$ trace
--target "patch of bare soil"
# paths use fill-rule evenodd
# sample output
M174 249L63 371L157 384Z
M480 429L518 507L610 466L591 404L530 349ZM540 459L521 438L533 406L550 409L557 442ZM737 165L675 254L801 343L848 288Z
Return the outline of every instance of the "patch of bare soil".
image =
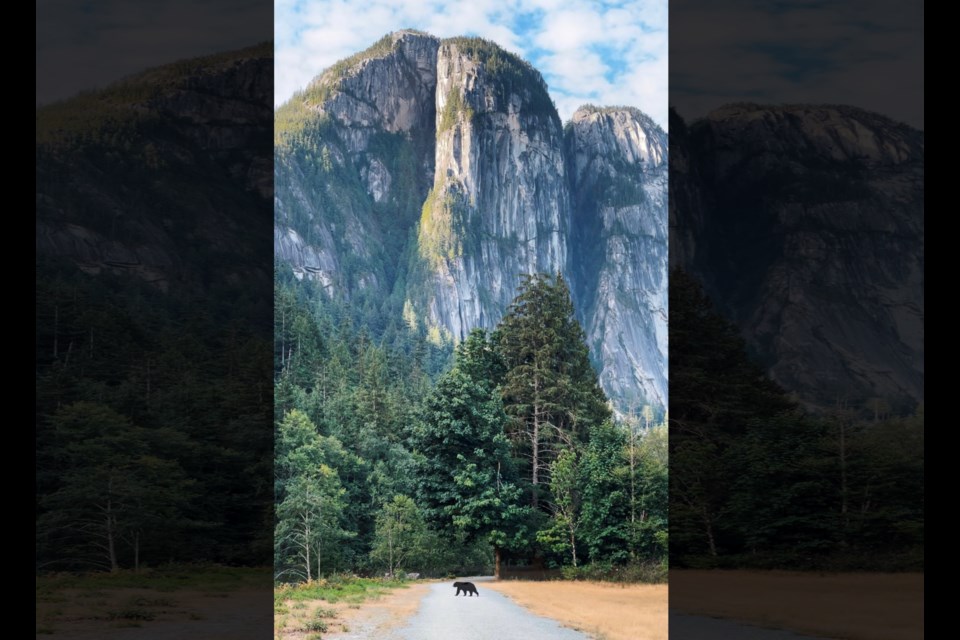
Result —
M386 637L390 631L400 626L416 613L421 600L429 589L429 583L416 583L407 588L394 590L387 594L359 603L340 602L332 604L322 600L287 602L288 613L277 617L275 633L276 640L311 640L319 637L321 633L324 640L352 640L361 638Z

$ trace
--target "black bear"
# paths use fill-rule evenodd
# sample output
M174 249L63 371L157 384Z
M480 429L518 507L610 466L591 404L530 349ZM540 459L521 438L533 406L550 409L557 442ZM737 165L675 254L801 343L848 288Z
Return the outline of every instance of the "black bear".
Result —
M479 598L479 594L474 584L470 582L456 582L451 585L457 589L455 596L460 596L461 591L466 595L477 595Z

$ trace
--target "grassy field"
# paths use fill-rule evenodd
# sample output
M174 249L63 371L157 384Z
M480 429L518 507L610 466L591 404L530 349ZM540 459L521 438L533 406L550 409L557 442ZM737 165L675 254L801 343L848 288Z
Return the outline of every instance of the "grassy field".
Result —
M379 628L393 621L404 619L415 611L426 585L399 581L338 576L334 576L298 585L280 586L274 590L274 637L278 640L318 640L331 634L349 632L361 604L368 601L375 601L375 607L365 607L364 624Z
M36 576L36 635L53 635L72 638L103 637L131 628L154 626L186 625L184 629L225 622L225 626L242 625L250 629L264 624L264 616L269 616L270 610L261 604L266 600L264 591L272 584L272 571L268 568L234 568L215 566L175 566L162 569L108 573L72 574L65 573Z
M536 614L558 620L566 626L580 630L602 640L666 640L668 636L667 606L668 602L668 584L618 584L577 581L521 581L507 580L487 583L483 587L498 591Z
M790 629L811 634L860 640L913 640L923 637L923 573L888 574L866 573L821 574L775 571L712 571L670 570L670 608L687 613L740 620L760 626Z

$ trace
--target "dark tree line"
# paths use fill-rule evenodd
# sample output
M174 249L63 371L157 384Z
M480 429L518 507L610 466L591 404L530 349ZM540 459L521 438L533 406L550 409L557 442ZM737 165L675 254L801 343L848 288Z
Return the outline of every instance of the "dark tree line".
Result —
M662 559L666 543L666 453L664 428L640 429L639 420L615 423L589 361L582 330L574 318L568 287L560 276L525 276L504 321L491 333L476 329L454 352L434 344L425 328L412 329L388 309L357 311L362 301L336 302L311 284L280 275L276 300L277 495L276 558L279 579L308 579L322 573L342 570L441 573L491 568L494 552L509 551L517 557L538 557L555 566L589 563L611 565Z
M167 293L139 281L102 274L94 279L71 265L38 259L36 279L36 550L38 570L72 570L137 568L171 561L265 564L270 544L271 485L266 480L272 470L269 304L248 297L240 288L196 294L183 291Z
M822 415L805 412L749 359L736 329L716 312L698 283L682 271L671 273L670 380L670 472L671 562L673 566L906 570L923 568L923 432L924 417L922 404L912 416L888 416L883 402L875 399L863 407L839 407Z

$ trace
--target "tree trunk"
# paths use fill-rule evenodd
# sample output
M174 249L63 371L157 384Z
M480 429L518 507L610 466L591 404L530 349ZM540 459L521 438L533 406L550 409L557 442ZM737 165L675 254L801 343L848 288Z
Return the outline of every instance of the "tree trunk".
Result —
M393 560L394 556L393 551L393 539L392 526L388 533L388 561L389 571L392 577L394 570L394 564Z
M304 556L307 579L308 582L312 580L312 576L311 557L310 553L311 549L310 544L310 527L307 513L304 513L302 517L304 522L304 541L303 545L304 549Z
M712 523L711 519L707 513L705 505L702 509L702 513L704 521L709 550L711 556L716 557L717 553Z
M637 533L636 522L636 510L637 506L636 491L636 451L637 447L636 438L636 429L634 424L630 425L631 434L629 443L630 451L629 467L630 469L630 520L631 524L630 555L632 559L636 559L637 551L636 547L639 537Z
M316 573L318 580L322 575L322 553L323 543L322 528L320 533L318 536L318 540L316 552L316 566L317 564Z
M115 522L112 510L112 501L108 498L106 513L106 528L109 560L111 573L117 571L119 568L117 560L115 544Z
M59 325L59 305L55 305L54 314L54 331L53 352L53 356L55 360L58 356L58 347Z
M534 509L538 509L539 471L539 422L537 414L537 409L535 406L534 415L534 420L532 440L532 481L531 504Z
M499 547L495 547L494 551L495 559L495 578L499 579L501 575L501 568L502 552Z
M571 525L570 530L570 537L572 556L572 562L574 567L577 567L577 555L575 539L575 532L573 527Z
M848 489L847 466L846 427L844 419L841 417L839 429L839 456L841 488L841 513L843 525L843 542L846 543L846 533L849 528L849 500Z
M533 418L532 445L532 479L531 504L534 509L537 509L539 505L539 485L540 451L540 411L541 409L539 401L540 382L539 375L535 375L533 383L534 389Z
M139 573L139 550L140 532L135 530L133 539L134 553L134 565L135 573Z
M116 553L116 544L115 540L116 534L116 520L113 511L112 498L113 478L111 475L108 480L106 504L105 509L105 530L106 534L108 555L110 566L110 571L115 573L119 568Z

